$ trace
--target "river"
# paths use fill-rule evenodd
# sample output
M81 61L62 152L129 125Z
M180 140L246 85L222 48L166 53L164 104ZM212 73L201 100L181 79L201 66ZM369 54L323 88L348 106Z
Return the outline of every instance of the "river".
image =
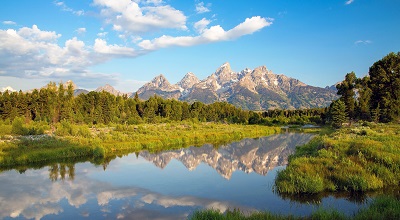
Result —
M58 163L41 168L21 170L11 170L0 173L0 219L187 219L193 211L206 208L224 210L238 208L245 212L258 210L284 214L307 215L321 207L337 209L347 214L352 214L365 205L365 200L353 200L349 197L331 196L312 198L285 198L275 193L273 189L274 179L277 172L285 167L289 155L293 153L296 146L306 143L312 138L313 134L285 133L254 139L248 139L217 147L209 145L153 153L143 151L116 158L110 161L95 165L89 162L71 163Z

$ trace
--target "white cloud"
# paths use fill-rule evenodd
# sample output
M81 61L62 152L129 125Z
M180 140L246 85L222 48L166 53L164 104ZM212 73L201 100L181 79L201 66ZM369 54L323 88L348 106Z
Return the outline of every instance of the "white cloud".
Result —
M6 21L1 22L5 25L16 25L16 22L7 20L8 21Z
M84 15L85 14L84 10L75 10L69 7L64 3L66 2L59 1L55 1L54 4L59 7L61 8L61 10L68 12L70 12L75 15L80 16Z
M93 48L95 52L102 54L119 56L134 57L138 55L134 49L129 47L125 47L117 45L108 45L106 41L102 39L96 39Z
M86 28L85 28L81 27L83 28L79 28L75 31L79 34L82 34L86 32Z
M353 43L356 45L363 44L365 44L363 45L370 44L373 42L370 40L359 40Z
M210 23L210 21L205 18L203 18L203 19L195 23L194 26L195 30L199 33L203 33L203 32Z
M32 28L24 27L17 30L10 29L6 30L0 30L0 55L1 77L14 77L34 80L43 79L55 81L66 80L78 80L83 82L83 86L91 84L90 80L99 79L105 82L116 82L116 74L105 74L92 72L88 70L89 67L106 61L114 57L131 55L133 49L129 49L112 45L107 45L105 41L102 45L101 41L97 43L96 48L99 52L88 46L84 42L79 40L75 37L66 41L62 47L57 44L58 39L61 35L51 31L42 31L34 24Z
M345 5L349 5L355 1L353 0L347 0L345 3Z
M153 2L154 6L145 6L141 7L138 2L127 0L116 1L112 0L94 0L94 4L102 8L101 13L105 18L107 23L112 24L114 30L134 34L138 34L156 31L162 29L166 28L186 30L186 16L180 11L168 5L159 5L162 1L149 1Z
M100 37L104 38L108 33L109 32L101 32L96 35L99 37Z
M212 4L207 4L207 7L204 5L204 2L199 2L201 3L196 4L196 12L200 14L203 13L210 12L210 9L208 7L212 6L210 5Z
M193 37L191 36L182 36L176 37L168 36L164 35L158 38L151 40L145 40L141 41L138 45L142 48L146 50L156 50L162 48L173 46L189 46L207 43L219 41L233 40L245 35L251 34L263 28L272 24L273 19L269 18L261 18L260 16L256 16L251 18L247 18L244 22L238 25L230 30L226 31L220 26L218 25L203 29L201 35ZM199 27L202 22L204 24L208 22L203 21L197 25Z
M57 34L56 32L52 31L43 31L38 28L37 25L33 25L32 28L25 27L21 28L18 32L19 33L17 34L26 39L30 39L30 40L39 42L40 41L56 41L60 36L61 38L61 34ZM11 29L7 30L8 31L13 29Z

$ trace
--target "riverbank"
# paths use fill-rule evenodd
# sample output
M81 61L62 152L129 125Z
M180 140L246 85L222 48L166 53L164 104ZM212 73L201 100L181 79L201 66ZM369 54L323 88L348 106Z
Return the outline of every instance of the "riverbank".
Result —
M369 123L364 126L352 127L346 127L332 133L322 134L315 138L309 143L303 146L297 148L295 154L289 158L289 163L285 170L280 171L277 176L275 183L276 190L282 194L313 194L325 191L359 191L363 192L380 189L391 186L398 186L400 182L400 125L396 124L379 124Z
M347 216L335 210L331 210L319 209L313 213L309 216L299 216L287 215L273 214L269 212L257 212L247 215L239 210L228 211L223 214L216 210L209 210L197 211L192 214L188 219L195 220L211 219L216 220L227 220L231 219L240 220L255 220L259 219L280 220L292 220L315 219L324 220L322 219L349 220L380 219L400 219L400 199L390 196L377 197L379 198L374 199L368 207L360 210L352 216Z
M7 167L60 159L85 157L89 158L105 158L112 157L121 153L127 153L138 152L142 150L148 150L152 152L156 152L162 150L193 146L199 146L208 143L218 146L222 144L246 138L253 138L270 135L281 132L281 128L256 125L246 125L215 123L196 123L188 121L158 124L125 125L105 126L100 125L92 126L71 124L65 121L51 127L41 126L48 130L40 132L46 135L11 136L3 133L0 144L0 167ZM31 125L22 125L21 130L35 131L38 129Z

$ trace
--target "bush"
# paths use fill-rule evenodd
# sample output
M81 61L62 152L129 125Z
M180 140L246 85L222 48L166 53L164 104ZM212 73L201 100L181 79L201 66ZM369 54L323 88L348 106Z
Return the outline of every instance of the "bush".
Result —
M29 133L29 129L27 129L24 125L24 119L21 117L17 117L13 120L12 125L12 134L21 135L28 135Z

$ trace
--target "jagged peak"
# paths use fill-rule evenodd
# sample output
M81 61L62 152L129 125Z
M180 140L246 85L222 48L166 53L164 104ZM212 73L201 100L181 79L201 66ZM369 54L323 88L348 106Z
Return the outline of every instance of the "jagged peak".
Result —
M183 89L188 89L192 87L195 84L199 83L200 81L194 73L190 72L189 72L175 85L177 85Z
M169 86L170 84L169 82L163 74L160 74L154 78L153 79L151 82L154 86L159 87L165 86L165 85Z
M269 71L266 66L260 66L254 69L255 73L256 71L259 72L269 72Z
M216 71L215 74L218 75L219 75L223 72L232 72L231 67L229 62L226 62L220 66Z

